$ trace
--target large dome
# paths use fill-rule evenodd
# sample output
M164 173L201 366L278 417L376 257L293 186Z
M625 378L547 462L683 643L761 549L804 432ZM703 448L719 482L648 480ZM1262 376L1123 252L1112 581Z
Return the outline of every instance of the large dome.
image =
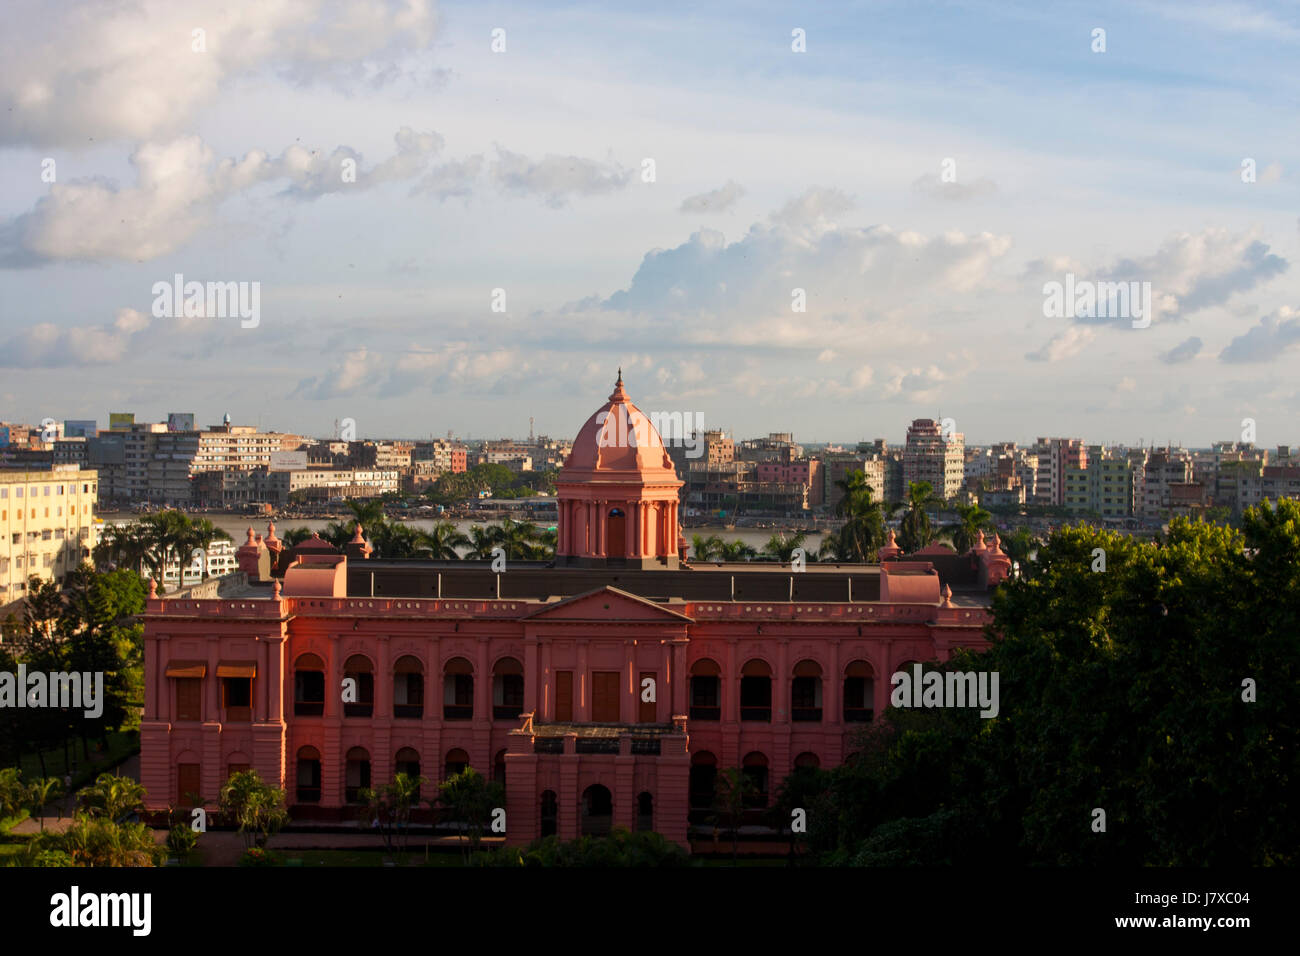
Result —
M676 472L658 431L648 417L630 401L624 387L620 372L614 390L605 404L591 416L575 438L572 452L567 459L557 481L564 482L629 478L637 476L652 480L676 480Z

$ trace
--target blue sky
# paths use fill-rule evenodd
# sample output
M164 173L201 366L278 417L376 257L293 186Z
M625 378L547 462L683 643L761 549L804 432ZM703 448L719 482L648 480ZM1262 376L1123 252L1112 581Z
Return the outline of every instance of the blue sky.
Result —
M785 429L805 440L899 439L912 417L952 416L969 441L1026 440L1046 433L1125 442L1236 438L1242 417L1256 418L1260 444L1299 443L1300 290L1296 59L1300 19L1296 6L1247 3L1011 4L1007 3L613 4L266 1L243 9L151 0L127 5L17 1L0 16L0 419L98 418L120 409L157 420L171 409L321 435L349 416L361 435L523 435L531 415L539 432L570 436L608 393L617 365L643 409L691 411L741 437ZM1081 281L1150 281L1157 312L1150 326L1045 316L1043 286L1072 272ZM153 317L151 287L179 273L189 280L260 282L261 319ZM792 30L804 30L807 52L792 51ZM505 290L506 312L491 311L494 289ZM343 161L356 162L356 182L343 181ZM1093 52L1095 28L1105 31L1106 52Z

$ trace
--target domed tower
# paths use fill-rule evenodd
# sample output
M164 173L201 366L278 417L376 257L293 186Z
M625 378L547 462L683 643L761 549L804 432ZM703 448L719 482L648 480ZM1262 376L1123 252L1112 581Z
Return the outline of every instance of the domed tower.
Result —
M558 523L557 565L586 567L671 568L678 567L678 491L682 486L661 437L649 418L629 400L619 371L617 383L606 404L590 417L575 439L573 449L557 477Z

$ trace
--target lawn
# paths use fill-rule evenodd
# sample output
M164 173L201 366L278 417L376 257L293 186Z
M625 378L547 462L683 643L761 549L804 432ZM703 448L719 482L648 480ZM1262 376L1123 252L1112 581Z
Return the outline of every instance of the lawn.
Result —
M390 858L389 854L379 850L321 849L278 849L271 847L272 851L285 860L300 859L303 867L329 866L334 867L374 867L383 866L386 859ZM445 867L463 866L463 857L458 853L430 852L426 863L423 848L413 847L407 854L391 857L399 861L399 865Z
M68 748L77 770L73 777L74 790L92 781L99 773L111 768L139 750L139 735L137 731L127 732L118 732L109 733L109 747L106 753L97 754L92 746L90 763L81 757L81 743L79 739L70 743ZM62 782L66 769L63 747L44 752L46 774ZM20 764L23 781L31 783L42 776L40 763L35 752L24 755Z

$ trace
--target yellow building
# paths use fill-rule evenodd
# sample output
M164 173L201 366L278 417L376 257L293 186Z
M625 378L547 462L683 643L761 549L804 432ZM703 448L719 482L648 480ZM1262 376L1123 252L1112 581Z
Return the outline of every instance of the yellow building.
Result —
M51 470L29 471L0 469L0 607L26 597L28 577L35 574L46 580L60 580L88 557L96 541L94 510L97 494L98 475L96 471L79 469L76 465L56 465Z

